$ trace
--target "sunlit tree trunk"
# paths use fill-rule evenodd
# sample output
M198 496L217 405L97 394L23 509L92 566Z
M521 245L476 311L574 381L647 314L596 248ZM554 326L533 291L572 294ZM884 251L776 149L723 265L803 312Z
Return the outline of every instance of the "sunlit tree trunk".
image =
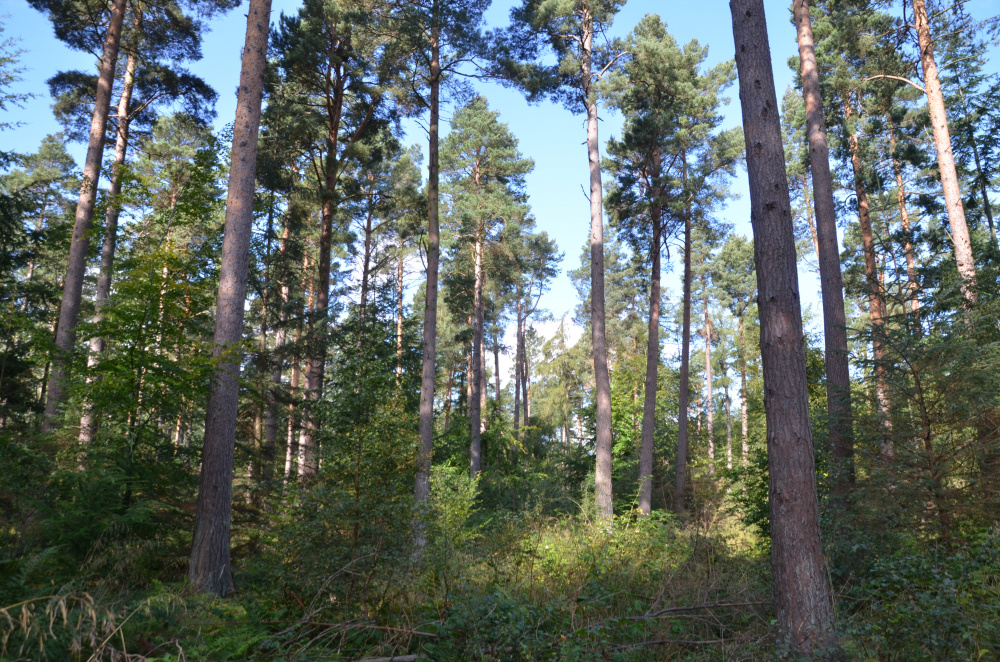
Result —
M271 5L270 0L251 0L248 13L246 41L243 53L234 132L216 315L213 356L217 362L210 386L189 576L194 587L201 592L225 596L233 590L230 554L232 484L238 396L239 356L238 348L242 337L244 308L246 296L249 248L252 231L256 160Z
M901 225L904 235L904 253L907 266L908 285L910 292L910 307L913 314L919 317L920 306L919 295L919 286L917 276L915 255L911 237L911 230L908 210L906 204L906 192L902 169L896 154L895 132L891 119L887 114L887 123L889 138L889 150L891 155L894 174L897 186L897 202L900 212Z
M962 293L968 305L975 304L977 297L975 286L976 268L972 252L970 237L963 206L959 181L956 170L948 126L944 100L938 74L925 0L913 0L912 3L929 112L937 155L944 197L959 274L962 280Z
M92 322L96 325L104 321L103 309L110 296L117 239L118 220L121 207L122 170L125 162L129 136L129 109L137 64L137 55L133 52L128 55L117 112L117 123L116 142L108 194L104 237L101 252L101 261L95 295L95 308ZM82 444L92 443L97 431L97 423L93 406L86 404L81 417L79 439ZM95 368L105 350L105 339L99 335L89 339L88 373ZM88 374L88 384L93 382L93 376Z
M797 272L797 259L779 117L764 10L763 0L730 0L746 149L758 293L769 466L769 492L774 610L779 630L794 652L807 656L830 655L838 646L821 545L812 431L810 421L804 344Z
M740 411L741 419L742 459L744 467L748 465L749 458L748 419L748 399L746 373L747 372L746 361L745 325L742 313L738 320L739 358L739 367L741 383L740 386Z
M832 489L835 494L846 494L854 483L854 451L851 427L850 378L848 360L847 326L843 294L843 287L827 133L808 0L796 0L793 6L797 35L809 150L810 168L814 190L817 244L821 284L823 312L829 442L834 460L833 483Z
M80 192L71 239L55 341L42 426L43 431L52 431L57 427L65 393L66 370L74 348L81 304L95 203L102 162L107 123L126 6L125 0L114 0L111 7L107 33L104 41Z
M714 417L714 406L711 345L712 329L709 307L709 302L706 276L702 274L702 283L705 311L704 315L705 323L704 331L705 339L705 357L706 367L705 371L706 391L705 397L706 401L706 422L708 441L708 448L709 470L710 475L714 475L715 471Z
M470 473L472 478L478 476L482 469L481 447L482 433L483 360L483 340L484 306L482 298L483 276L482 262L483 250L481 230L477 234L474 250L475 258L473 304L474 313L473 320L473 343L471 355L472 369L470 377L470 431L471 435L470 454Z
M587 143L590 179L590 201L591 223L590 243L591 255L591 317L593 360L595 375L596 466L595 471L596 504L599 518L607 519L613 515L612 483L612 452L610 378L607 355L606 337L603 226L603 197L598 132L597 93L593 88L592 59L594 31L593 17L586 5L582 11L582 50L580 77L587 113Z

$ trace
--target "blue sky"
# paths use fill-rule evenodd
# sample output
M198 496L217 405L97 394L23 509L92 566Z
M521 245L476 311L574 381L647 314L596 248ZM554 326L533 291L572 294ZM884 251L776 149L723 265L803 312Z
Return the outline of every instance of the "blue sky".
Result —
M522 151L536 161L535 171L527 177L527 188L538 227L552 235L565 255L564 270L577 267L581 249L589 236L589 206L582 189L588 187L584 118L550 102L529 106L519 93L491 83L478 86L520 140ZM69 50L55 38L46 17L30 8L25 0L3 0L8 36L21 36L22 62L27 68L20 90L38 93L38 97L10 114L10 120L24 122L21 127L4 135L4 148L25 152L34 151L44 135L60 130L52 116L45 80L60 70L93 68L92 57ZM659 13L680 44L695 39L710 47L708 66L733 57L733 43L728 3L721 0L692 2L630 0L615 19L611 34L624 37L645 13ZM245 28L246 1L241 7L213 21L203 41L203 60L188 65L219 92L217 127L232 121L235 110L235 95ZM778 98L794 79L786 63L796 53L795 32L786 0L765 0ZM742 171L731 188L742 197L733 201L718 215L740 234L750 235L746 174ZM578 298L565 272L558 278L542 302L556 318L572 312ZM818 279L810 272L800 269L802 303L819 313ZM621 118L607 109L601 109L601 146L610 136L620 134ZM503 26L513 2L499 0L486 15L491 26ZM725 108L726 128L742 122L735 85L730 91L731 103ZM985 17L995 13L1000 0L974 0L969 7L974 16ZM418 123L408 123L407 143L420 143L426 154L426 136ZM665 274L664 285L671 303L676 301L679 288L676 270ZM295 12L300 4L297 0L273 0L273 15ZM71 152L82 160L83 146L75 146ZM810 325L818 331L819 319Z

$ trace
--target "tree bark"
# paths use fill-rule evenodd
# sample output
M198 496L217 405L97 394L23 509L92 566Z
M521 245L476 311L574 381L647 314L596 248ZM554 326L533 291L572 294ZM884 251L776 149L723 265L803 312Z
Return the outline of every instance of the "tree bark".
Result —
M919 294L919 285L917 276L915 256L912 243L908 210L906 204L906 196L905 185L901 165L896 155L895 129L890 118L887 114L887 125L889 137L889 149L892 160L894 174L897 186L897 202L899 207L901 224L904 234L904 253L907 266L908 285L910 292L910 304L911 312L919 318L920 307Z
M976 267L972 252L969 232L962 203L960 186L953 155L943 95L938 75L925 0L912 0L925 88L937 155L942 185L959 274L962 280L961 290L968 306L974 305L977 299L976 284Z
M137 54L133 52L128 55L117 112L117 123L116 142L109 189L100 267L95 295L95 308L92 322L96 325L104 321L103 308L110 296L117 239L118 222L121 206L122 171L125 161L129 136L129 109L137 64ZM79 440L82 444L90 444L98 431L93 406L86 402L81 418ZM89 339L88 373L95 368L105 350L105 339L99 335ZM88 384L93 383L93 377L88 374Z
M652 259L646 366L639 466L639 490L638 499L640 512L647 516L651 511L652 475L653 465L656 399L658 380L659 346L659 319L661 296L660 288L661 270L661 223L659 204L654 203L651 208L653 232L651 254ZM653 160L658 164L658 153Z
M891 458L893 454L886 364L886 351L884 345L885 294L880 279L868 200L864 184L859 140L855 132L849 136L849 142L862 239L871 324L876 398L878 409L880 435L881 439L880 454L885 459ZM851 108L847 107L844 112L848 118L851 114Z
M599 151L597 97L592 78L592 57L594 32L593 17L586 5L582 11L581 68L580 75L581 89L587 113L587 144L589 165L591 230L590 237L591 259L591 318L593 359L595 375L596 433L596 454L595 483L597 512L600 519L609 519L613 514L612 481L612 450L610 380L606 339L603 226L603 194Z
M49 432L57 428L61 408L65 398L65 384L67 367L74 349L90 241L90 235L103 155L107 123L126 6L125 0L114 0L111 7L107 34L104 40L98 81L80 192L76 210L57 329L42 426L43 432Z
M681 338L681 363L679 381L678 422L678 442L674 502L674 511L683 516L685 509L687 460L689 438L689 396L691 305L692 272L691 265L692 233L690 207L686 207L684 218L684 241L683 304Z
M419 506L428 499L430 487L430 467L433 448L433 413L435 382L436 336L439 254L438 198L439 176L439 109L441 73L440 62L439 27L435 25L431 32L429 140L427 197L428 205L427 267L422 346L423 351L419 419L420 453L415 481L415 500ZM415 545L418 551L426 546L426 533L418 521L415 531ZM435 16L438 5L434 0Z
M702 274L702 282L705 310L705 354L706 368L705 372L706 390L706 417L708 441L709 474L714 476L715 470L714 419L714 406L711 344L712 328L709 307L709 301L706 276Z
M744 468L748 465L749 460L748 419L748 400L746 374L746 358L745 327L742 313L738 318L739 355L739 366L741 382L740 390L741 408L741 413L742 459Z
M829 149L808 0L796 0L793 7L797 33L809 149L810 169L812 176L823 311L829 442L834 460L832 491L839 495L846 494L854 484L854 450L851 429L850 377L849 372L847 330L832 178L830 167Z
M242 335L247 283L248 255L252 230L255 170L271 6L270 0L251 0L248 13L246 40L243 53L235 122L215 327L213 356L217 362L210 386L189 576L197 591L225 596L233 590L230 556L232 482L237 415L239 363L238 348Z
M481 454L483 377L484 367L482 358L483 354L483 339L484 307L482 298L483 280L482 258L483 254L483 238L477 234L474 250L475 258L473 304L473 344L471 356L472 364L472 372L470 380L470 431L471 435L470 454L470 475L474 480L482 470L482 461Z
M403 249L402 240L400 240L400 253L397 265L397 309L396 332L396 384L398 388L401 384L403 352L403 326L404 316L403 257L402 251Z
M834 652L838 647L821 546L813 444L810 420L796 252L778 110L764 10L763 0L730 0L745 138L758 291L769 466L769 489L774 607L779 628L793 650L812 657Z

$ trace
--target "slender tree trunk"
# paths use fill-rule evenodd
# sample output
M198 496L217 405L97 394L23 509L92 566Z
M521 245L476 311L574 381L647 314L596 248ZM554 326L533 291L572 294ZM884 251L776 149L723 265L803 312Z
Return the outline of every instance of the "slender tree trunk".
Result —
M732 470L732 414L731 409L732 403L730 397L728 378L724 385L724 397L726 405L726 447L727 469ZM726 369L724 366L723 370L725 373Z
M285 348L287 336L287 309L290 296L290 288L286 278L282 278L281 297L278 314L278 321L275 337L274 355L271 361L270 383L266 396L266 411L264 431L264 441L265 455L270 455L272 461L275 455L278 431L278 399L283 369L283 353ZM286 263L288 247L291 240L291 231L290 224L286 220L280 247L280 261L283 268ZM272 480L272 475L265 475L265 480ZM266 466L270 467L273 462L269 462ZM288 460L286 451L286 466Z
M738 320L739 350L739 366L741 382L740 388L741 414L742 462L744 467L748 466L749 456L748 423L748 399L746 373L746 357L745 328L743 314L741 313Z
M486 432L487 424L487 419L485 415L487 407L488 378L486 370L485 347L485 341L480 342L479 359L480 373L479 372L480 385L479 389L480 409L480 430L481 434Z
M587 113L587 143L590 178L591 247L591 315L593 358L595 377L596 429L596 457L595 480L597 513L601 519L609 519L613 514L612 481L612 452L610 378L607 355L606 337L603 226L603 194L599 150L597 100L596 92L593 88L591 61L594 35L593 19L588 6L584 7L582 19L582 51L580 79Z
M849 142L862 239L869 304L869 312L872 330L872 339L876 396L879 412L881 442L880 453L883 458L891 458L893 454L886 365L886 354L884 343L885 296L880 279L868 200L864 184L859 142L857 135L853 133L849 138ZM846 117L852 115L849 106L845 111Z
M758 292L770 481L769 493L774 607L778 625L794 651L810 656L833 652L838 646L822 553L801 312L798 294L797 259L771 59L762 0L731 0L737 69L745 135Z
M246 41L243 53L233 143L215 327L213 357L218 361L210 386L189 576L197 591L225 596L233 590L230 556L231 502L237 406L239 365L238 346L242 337L244 307L246 295L249 248L252 230L256 159L271 4L270 0L251 0L248 13Z
M963 206L959 181L955 165L943 96L938 74L925 0L912 0L928 106L937 154L942 185L959 274L962 280L962 292L968 306L974 304L977 298L975 285L976 268Z
M895 178L897 186L897 202L899 207L901 224L904 234L904 251L907 267L908 286L910 291L910 304L911 312L919 318L920 305L919 296L919 285L917 276L915 256L911 238L911 231L908 210L906 204L906 193L901 165L896 155L895 131L890 117L887 114L887 122L889 137L889 144Z
M117 236L118 221L121 205L120 196L122 185L122 171L125 161L129 135L129 109L137 64L137 54L133 52L128 55L117 112L118 123L112 173L109 187L104 236L101 253L101 261L95 295L95 309L92 321L96 326L104 320L103 309L110 296ZM81 417L79 439L81 443L88 444L92 442L97 431L97 423L93 406L89 403L84 405L84 410ZM90 339L88 361L88 373L95 368L105 350L105 339L99 335ZM88 374L87 384L93 383L93 376Z
M644 515L648 515L651 511L652 475L653 465L656 399L658 379L659 347L659 319L661 295L660 290L661 264L661 223L659 206L655 201L651 208L653 231L651 254L652 259L646 366L639 466L639 510ZM659 163L658 152L654 157L654 162Z
M402 239L399 247L400 253L397 265L397 309L396 332L396 384L398 388L401 385L403 352L403 331L404 309L403 268Z
M714 419L714 406L712 364L711 340L712 332L706 276L702 274L702 286L704 295L705 315L705 353L706 369L705 373L706 389L706 417L708 440L709 473L714 476L715 470Z
M423 330L421 392L419 410L420 455L415 481L415 500L419 506L428 499L430 487L430 466L433 447L433 408L436 372L435 368L439 246L438 207L439 166L438 153L440 81L441 77L439 36L440 28L435 25L431 31L429 147L427 196L428 208L427 263L424 321ZM415 547L421 551L426 545L426 533L418 521L415 531ZM438 6L435 0L434 7L436 16Z
M293 356L290 379L290 392L292 400L288 406L288 415L286 441L285 478L292 481L297 477L298 437L298 420L295 401L299 398L298 391L301 380L298 356ZM301 342L302 331L299 327L296 331L295 344L297 348Z
M65 398L65 384L67 367L74 348L81 304L94 209L103 155L106 129L126 6L125 0L113 0L107 34L104 41L94 106L79 198L76 210L58 323L42 427L45 432L53 431L58 425L61 407Z
M848 358L847 327L833 193L833 182L830 168L829 149L808 0L796 0L793 9L796 23L809 149L810 167L813 185L823 310L829 442L834 460L832 491L839 495L846 494L854 484L854 452L851 423L850 380Z
M450 368L448 374L448 379L446 389L446 397L444 405L444 429L447 430L450 428L450 417L452 405L454 382L454 370Z
M306 378L306 397L308 404L305 409L300 432L298 473L300 478L308 478L315 475L319 470L316 406L322 399L327 349L330 273L333 233L333 225L336 203L334 199L338 175L337 170L337 133L332 129L328 139L325 191L328 197L323 201L318 263L318 275L312 313L312 332L307 344L309 349L308 354Z
M521 383L523 348L522 341L522 328L523 324L522 315L522 301L520 287L518 285L518 297L516 303L516 329L515 352L514 400L513 427L515 438L520 439L519 430L520 426L521 404Z
M474 311L473 328L473 345L471 354L472 366L470 381L470 430L471 434L470 457L470 476L475 479L482 470L481 453L481 436L483 368L482 354L483 340L484 307L482 297L483 282L482 259L483 251L482 238L477 236L474 251L475 256L473 304Z
M674 503L674 511L683 516L685 509L686 482L689 427L689 371L691 312L691 295L692 279L691 258L692 240L691 216L689 208L685 211L684 224L683 307L681 337L681 362L679 382L678 431L678 443Z
M821 255L815 221L814 219L809 190L809 183L810 179L806 174L802 178L802 187L805 204L806 218L815 252L817 256L817 266L821 258Z

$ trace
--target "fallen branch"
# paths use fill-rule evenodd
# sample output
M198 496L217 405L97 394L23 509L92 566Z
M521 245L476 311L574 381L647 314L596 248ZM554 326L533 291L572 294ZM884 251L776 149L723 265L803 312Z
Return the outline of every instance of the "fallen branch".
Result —
M661 639L622 645L606 649L607 652L612 652L644 646L663 645L709 645L731 643L751 640L756 638L750 636L726 639L706 640Z
M425 659L424 655L414 654L407 655L386 657L376 657L359 659L355 662L415 662L421 659Z
M772 604L768 601L757 601L755 602L729 603L722 603L706 604L693 606L673 607L662 609L652 613L641 616L627 617L630 620L636 621L650 619L667 613L689 611L718 608L763 605Z

